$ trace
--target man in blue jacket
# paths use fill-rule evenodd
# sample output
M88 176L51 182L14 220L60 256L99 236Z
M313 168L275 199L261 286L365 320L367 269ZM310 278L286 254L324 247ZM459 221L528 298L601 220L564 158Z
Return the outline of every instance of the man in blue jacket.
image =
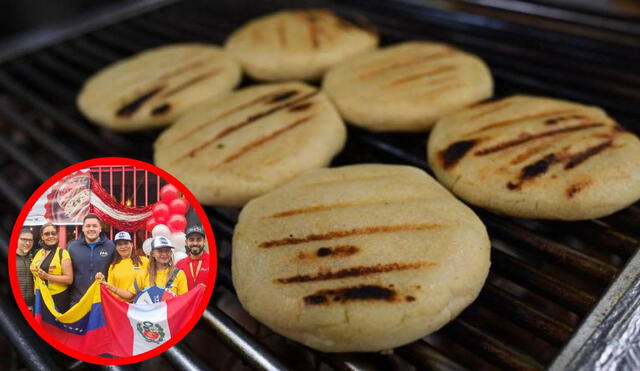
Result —
M115 250L114 243L103 233L100 219L94 214L89 214L83 218L82 232L77 239L73 241L68 245L67 249L71 257L73 268L73 282L71 286L71 306L75 305L82 297L94 281L95 276L97 272L101 272L107 280L108 268L112 261Z

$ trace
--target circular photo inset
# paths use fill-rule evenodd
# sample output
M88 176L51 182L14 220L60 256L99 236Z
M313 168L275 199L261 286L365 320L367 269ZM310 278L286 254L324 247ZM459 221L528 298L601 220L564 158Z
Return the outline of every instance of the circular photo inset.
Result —
M201 206L187 188L170 174L150 164L126 158L98 158L73 165L61 171L45 182L28 200L14 225L9 254L10 279L15 298L24 316L37 333L47 342L67 355L87 362L106 365L120 365L142 361L158 355L177 343L194 327L204 311L212 294L216 273L216 249L212 228Z

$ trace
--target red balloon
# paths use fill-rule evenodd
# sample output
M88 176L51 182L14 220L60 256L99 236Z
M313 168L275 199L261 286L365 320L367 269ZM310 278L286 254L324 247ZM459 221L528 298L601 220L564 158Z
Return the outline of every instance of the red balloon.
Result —
M166 203L168 203L175 199L179 197L179 193L176 187L170 184L167 184L161 188L160 193L161 200L165 202Z
M169 202L169 207L171 214L175 214L184 215L188 211L189 205L188 201L186 199L182 198L177 198Z
M150 233L151 233L154 227L158 224L155 218L151 217L147 219L146 224L146 230Z
M185 230L187 223L185 216L177 214L173 214L175 215L171 215L171 216L166 224L168 226L172 233L175 232L181 232Z
M166 223L169 218L168 216L165 216L156 218L155 217L156 225L161 224L166 224Z
M169 206L163 202L157 202L152 208L153 217L157 220L163 218L165 219L168 218L171 212Z

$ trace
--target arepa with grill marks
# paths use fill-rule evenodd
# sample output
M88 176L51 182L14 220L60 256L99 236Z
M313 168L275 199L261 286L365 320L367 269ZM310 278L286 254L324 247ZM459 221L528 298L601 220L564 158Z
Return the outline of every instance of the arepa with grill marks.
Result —
M225 44L225 49L239 60L247 74L258 80L268 81L299 80L318 80L328 68L358 54L374 49L378 44L378 34L369 27L363 27L352 23L326 9L297 9L295 10L284 10L252 20L231 34Z
M115 63L99 71L85 83L77 99L78 107L83 114L95 123L119 131L131 131L154 127L165 126L191 108L202 102L217 99L231 91L240 82L241 72L240 65L222 49L213 45L193 43L184 43L164 46L147 50Z
M631 204L640 199L640 142L637 136L625 130L601 109L572 102L534 96L514 96L497 101L477 105L441 119L434 128L428 142L428 160L438 179L454 193L466 201L502 214L518 217L569 220L581 220L606 216Z
M346 140L346 128L334 107L318 89L300 82L256 85L232 93L221 100L209 105L204 105L182 117L160 135L154 145L155 164L174 175L186 185L202 204L224 206L242 206L249 200L264 193L289 180L303 171L328 165L335 154L341 150Z
M422 131L430 129L439 118L487 98L493 94L493 82L489 69L480 58L445 44L419 41L398 44L367 53L340 64L328 71L323 80L323 89L346 121L373 131Z
M422 170L407 166L366 164L308 171L286 184L249 202L242 211L234 232L232 270L234 286L244 308L254 317L278 333L321 351L335 352L387 350L416 340L438 329L455 317L476 298L487 276L490 263L490 244L485 227L477 216Z

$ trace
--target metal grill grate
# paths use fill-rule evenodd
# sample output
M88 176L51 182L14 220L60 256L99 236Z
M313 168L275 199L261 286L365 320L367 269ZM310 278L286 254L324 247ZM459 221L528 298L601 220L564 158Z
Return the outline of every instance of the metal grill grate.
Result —
M242 310L234 293L230 272L230 241L238 209L206 208L216 234L220 265L214 297L200 323L185 340L162 356L174 369L243 369L249 367L272 369L362 370L375 369L542 369L550 365L636 252L640 235L640 205L636 204L605 219L571 223L508 219L476 209L489 229L493 244L491 274L478 300L453 322L431 336L398 349L392 354L328 354L317 352L280 337L255 321ZM79 33L48 46L5 60L0 66L0 206L4 212L0 220L0 251L6 256L8 238L16 216L29 194L53 173L70 164L91 157L114 155L131 157L151 162L156 130L135 134L115 134L87 123L74 106L75 97L85 79L104 66L133 53L170 42L201 41L221 44L230 32L254 16L293 5L289 2L189 1L166 5L88 32ZM400 2L296 2L294 6L326 6L354 20L363 15L376 25L385 44L412 39L430 39L448 42L481 56L488 62L496 81L496 97L519 93L550 95L600 105L630 130L640 133L640 43L635 28L592 26L592 19L568 9L549 18L544 12L524 17L517 10L499 10L501 1L489 1L485 7L469 1ZM373 134L350 126L347 146L332 165L373 162L410 164L428 170L424 152L425 134ZM50 350L25 324L11 302L7 277L2 277L0 304L0 338L14 345L24 364L37 369L73 368L82 369L89 367ZM135 369L171 368L156 358L131 367ZM628 20L617 18L617 26Z

